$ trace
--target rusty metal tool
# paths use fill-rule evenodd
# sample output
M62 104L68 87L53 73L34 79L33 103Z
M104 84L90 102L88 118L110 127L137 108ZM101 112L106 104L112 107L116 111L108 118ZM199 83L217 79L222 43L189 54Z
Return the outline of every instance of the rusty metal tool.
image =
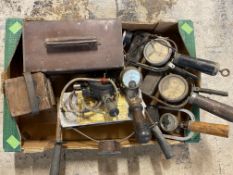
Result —
M56 132L56 139L53 151L52 159L51 164L50 171L50 175L59 175L60 170L60 166L62 151L62 129L60 124L60 120L57 116ZM59 108L59 105L58 106Z
M141 99L138 97L134 98L131 98L127 101L129 101L130 111L132 113L134 128L135 132L135 136L138 143L146 143L150 141L151 139L151 132L148 124L143 113L143 106L141 104Z
M177 66L184 68L189 68L206 74L214 76L215 75L219 72L220 68L220 67L219 63L216 63L216 62L203 59L195 58L185 55L181 54L177 52L177 47L173 48L171 44L172 42L176 47L176 45L173 41L168 38L163 37L159 37L155 39L150 41L145 45L143 53L146 60L152 65L156 67L159 67L165 65L169 62L173 64L174 68Z
M189 98L189 103L195 105L196 105L201 108L211 113L228 121L233 122L233 107L226 104L224 104L215 100L211 99L195 93L192 93L190 97Z
M170 74L162 78L159 84L159 93L162 98L167 101L166 105L168 106L172 106L172 104L182 103L184 100L185 102L184 104L190 103L189 104L195 105L211 113L228 121L233 122L233 107L219 102L203 96L193 92L191 87L189 87L189 84L186 79L178 75L172 74ZM170 103L171 105L167 104Z
M224 91L217 90L204 88L197 87L193 87L193 92L203 93L216 95L223 96L228 96L228 92Z
M148 124L143 113L142 99L139 95L139 88L142 78L141 72L137 69L133 67L126 67L121 73L120 79L121 78L122 85L125 90L126 97L129 105L129 110L132 115L135 133L135 136L138 143L148 143L151 138L151 132Z
M163 135L163 134L158 125L159 119L159 115L158 110L157 108L152 106L148 106L146 111L148 112L146 113L149 120L154 124L152 128L153 136L154 134L155 138L159 145L166 159L169 159L173 157L174 156L172 150L171 146L169 144Z
M168 133L171 133L175 131L178 127L189 130L189 131L201 133L206 134L223 137L228 137L229 133L229 125L219 124L204 122L199 121L195 121L195 118L192 112L186 109L181 109L177 110L161 106L159 106L160 109L164 109L172 111L178 111L187 114L190 119L190 120L182 122L178 121L177 117L173 114L171 113L165 113L161 115L159 123L162 130Z

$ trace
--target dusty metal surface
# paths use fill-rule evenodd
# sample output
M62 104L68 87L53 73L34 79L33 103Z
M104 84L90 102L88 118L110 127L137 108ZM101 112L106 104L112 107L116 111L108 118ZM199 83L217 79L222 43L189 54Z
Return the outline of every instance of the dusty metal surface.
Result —
M122 40L121 23L119 20L87 20L83 21L49 21L51 22L43 21L25 21L24 26L23 36L24 52L24 71L29 72L35 72L40 71L54 73L61 72L102 70L122 67L124 63ZM89 37L91 36L97 38L98 45L96 50L83 50L81 51L76 48L71 49L61 52L61 49L51 52L47 50L46 45L46 41L52 38L67 37L71 38L82 37Z

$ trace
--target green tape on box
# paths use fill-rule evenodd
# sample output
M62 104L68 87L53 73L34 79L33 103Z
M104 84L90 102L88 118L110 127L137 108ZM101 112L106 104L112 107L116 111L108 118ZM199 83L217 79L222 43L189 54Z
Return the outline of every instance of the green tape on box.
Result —
M185 22L185 23L181 25L181 29L187 33L187 34L191 34L193 30L193 29L189 24Z
M22 24L20 22L16 21L16 22L12 24L9 28L9 29L13 34L17 34L16 33L21 31L22 27Z
M4 97L3 121L3 147L4 151L9 152L17 152L21 151L20 138L20 136L15 119L11 116L5 96ZM19 42L22 34L22 19L12 18L6 20L5 35L5 46L4 65L4 69L6 70L10 63L13 57Z
M196 57L195 39L194 32L193 22L190 20L179 20L178 23L179 32L185 45L188 52L190 56L195 57ZM200 111L198 107L197 106L193 106L192 108L192 112L193 112L197 121L200 121ZM190 140L186 141L188 143L195 143L200 141L200 134L198 133L194 135ZM185 131L185 135L189 134L188 133L188 131Z
M20 144L19 140L14 137L14 135L12 135L5 141L14 149L16 149Z

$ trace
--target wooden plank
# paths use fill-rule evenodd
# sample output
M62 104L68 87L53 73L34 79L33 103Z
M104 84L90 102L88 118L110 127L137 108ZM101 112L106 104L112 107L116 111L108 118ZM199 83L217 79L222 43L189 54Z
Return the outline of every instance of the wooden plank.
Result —
M42 152L46 150L53 149L54 145L54 140L45 140L39 141L41 140L36 140L34 141L27 141L23 142L22 147L24 153ZM96 142L90 141L64 141L63 146L63 147L67 149L80 150L96 150L98 149L98 145ZM135 147L143 147L147 145L151 145L156 144L158 143L155 141L150 141L149 143L145 144L142 145L134 142L125 141L120 143L122 148ZM168 140L168 143L171 145L183 144L184 143L172 140Z

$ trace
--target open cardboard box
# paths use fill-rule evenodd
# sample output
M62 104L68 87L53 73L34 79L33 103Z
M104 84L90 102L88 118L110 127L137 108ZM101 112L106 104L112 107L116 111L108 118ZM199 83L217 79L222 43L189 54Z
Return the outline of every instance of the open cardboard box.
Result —
M56 120L56 108L50 111L42 112L37 116L32 116L13 118L10 114L7 103L6 98L4 100L4 122L3 145L5 151L14 152L22 151L25 152L39 152L53 148L55 140ZM195 47L193 27L191 20L181 20L177 22L165 22L161 21L152 24L144 23L139 23L123 22L122 25L123 29L134 30L146 30L169 37L177 43L179 48L179 52L193 56L195 56ZM5 64L5 72L3 73L2 80L8 79L14 77L21 76L23 71L22 34L22 27L23 19L8 19L6 22ZM123 123L103 126L94 126L81 128L82 131L91 136L97 139L120 139L130 134L133 129L131 122L127 122ZM98 147L97 143L88 140L72 130L63 129L63 134L64 147L68 149L97 149ZM122 147L129 147L138 145L133 138L121 143ZM56 92L61 88L63 83L58 83L52 86ZM199 120L199 108L192 107L197 120ZM199 136L190 140L194 142L199 142ZM178 144L178 141L168 141L172 144ZM147 144L154 144L156 141L152 141ZM187 107L191 109L191 106ZM18 26L11 27L15 25Z

